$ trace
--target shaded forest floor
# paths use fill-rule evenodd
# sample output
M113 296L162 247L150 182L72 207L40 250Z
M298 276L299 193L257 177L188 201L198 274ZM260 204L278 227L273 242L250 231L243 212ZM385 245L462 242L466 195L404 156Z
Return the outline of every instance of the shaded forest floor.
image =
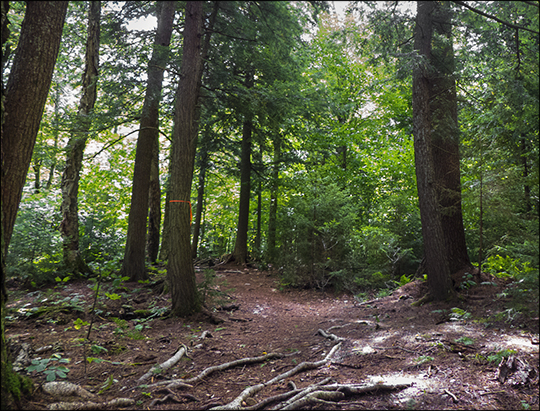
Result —
M86 281L68 283L37 291L23 290L10 282L6 333L14 358L20 355L19 367L26 368L30 359L69 358L67 378L55 380L74 383L97 395L91 401L99 403L121 397L133 400L126 409L184 410L205 409L230 403L247 387L266 382L305 362L312 363L328 358L324 364L281 378L240 402L240 406L255 410L263 399L319 383L360 384L382 388L367 393L305 403L300 409L356 410L361 409L539 409L538 365L539 361L538 318L528 318L509 308L501 294L504 284L476 286L462 293L459 301L452 303L430 303L416 308L410 304L423 295L425 285L420 282L409 283L389 296L360 304L352 295L312 290L280 289L278 279L269 273L230 265L213 267L217 276L207 290L217 318L224 322L213 324L207 316L199 315L187 320L160 317L170 305L170 296L163 293L155 282L147 284L123 283L124 289L111 289L109 283L103 284L88 345L86 341L95 294ZM60 364L52 360L45 370L30 373L36 384L34 395L20 405L25 410L46 409L50 404L71 400L83 403L88 399L62 397L56 398L42 391L47 371ZM204 369L243 358L264 356L268 353L287 354L214 372L187 386L167 387L152 384L172 379L188 380L199 375ZM169 360L184 345L188 352L171 368L155 372L142 383L137 380L155 365ZM511 356L530 367L525 370L497 370L503 356ZM405 384L394 390L384 389L389 384ZM337 343L341 345L330 358L326 357ZM259 409L271 409L275 402Z

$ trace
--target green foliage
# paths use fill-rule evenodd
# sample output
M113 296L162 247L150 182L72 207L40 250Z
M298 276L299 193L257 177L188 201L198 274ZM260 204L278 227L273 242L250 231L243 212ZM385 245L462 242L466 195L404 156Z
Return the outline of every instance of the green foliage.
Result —
M528 276L526 275L535 270L531 267L528 261L521 263L519 259L515 259L509 256L503 257L498 254L489 256L487 260L483 265L483 269L487 272L501 278L511 278L515 280L520 280Z
M78 319L74 320L74 328L77 330L81 329L84 325L85 326L89 325L89 323L80 319L81 318L76 318Z
M426 356L424 355L419 357L418 357L414 360L417 365L421 365L434 360L434 358L430 356Z
M495 364L493 365L498 365L503 359L504 358L508 358L508 357L517 353L517 351L509 349L505 349L497 352L488 356L487 358L488 362Z
M472 345L474 344L474 340L469 337L464 336L455 340L455 342L464 344L465 345Z
M37 373L43 372L47 376L46 379L48 381L55 381L57 377L62 378L66 378L69 371L67 367L63 365L54 366L50 365L57 362L60 363L69 363L69 359L62 358L61 354L53 354L50 358L46 359L34 359L31 361L31 365L26 368L26 371L30 373L35 371Z
M457 307L455 307L451 309L450 319L454 321L462 320L466 320L471 318L471 313Z
M38 285L49 282L54 282L58 272L58 267L62 261L61 240L59 233L56 229L60 223L60 216L57 210L55 201L59 201L59 191L54 192L33 194L25 192L18 213L8 254L6 258L7 277L16 277L34 282Z

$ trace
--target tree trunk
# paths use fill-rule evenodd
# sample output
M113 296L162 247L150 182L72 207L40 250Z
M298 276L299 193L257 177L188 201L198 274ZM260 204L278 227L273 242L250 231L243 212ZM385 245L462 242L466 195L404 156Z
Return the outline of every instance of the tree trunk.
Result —
M57 163L57 159L56 157L58 146L59 132L60 110L60 92L61 88L59 84L56 84L55 90L54 105L54 120L53 124L54 128L54 158L50 167L48 179L46 185L46 190L49 190L51 188Z
M450 272L453 273L471 265L467 249L462 214L460 171L459 137L460 133L458 124L456 87L454 77L454 56L452 44L452 36L451 13L449 1L437 4L433 12L433 37L430 61L434 71L430 84L430 105L432 150L436 182L436 187L441 213L441 219L447 252Z
M205 181L208 158L206 150L201 154L200 163L200 168L198 180L199 180L198 189L196 210L195 214L193 232L193 237L191 247L191 254L193 259L196 259L198 254L198 245L200 232L204 198Z
M183 52L179 85L177 91L176 98L171 163L171 188L169 233L170 239L168 270L168 276L171 288L172 307L171 315L185 317L200 310L201 303L197 290L193 262L191 258L190 235L190 196L193 171L197 129L196 119L197 115L197 106L203 69L203 61L201 53L201 39L203 32L202 2L187 1L186 5Z
M89 13L85 63L85 70L83 74L82 85L83 93L80 101L76 120L77 124L73 126L72 133L66 149L66 163L61 182L62 196L61 212L63 219L59 228L63 238L63 252L64 264L68 271L74 274L92 272L82 259L79 248L78 194L80 174L82 167L82 159L92 122L91 117L97 97L97 87L99 60L100 16L101 1L91 1L89 8Z
M274 264L276 257L276 237L277 215L278 200L279 180L279 170L281 159L281 136L277 133L274 139L274 155L271 182L270 202L268 226L267 251L267 261Z
M262 177L259 173L259 176L257 186L257 217L255 234L255 238L253 246L253 252L256 259L260 259L262 252L261 254L262 233L261 235L262 215ZM262 169L263 165L263 147L260 143L259 149L256 155L256 159L259 169Z
M140 130L137 143L131 202L125 251L122 269L123 275L129 276L131 281L147 280L147 274L145 264L145 255L150 178L151 166L155 141L159 135L159 106L161 99L161 93L164 69L168 59L168 52L173 26L176 4L175 0L162 3L158 18L158 24L152 57L149 63L147 88L141 116Z
M159 255L159 259L162 261L167 261L169 256L170 242L170 222L169 224L170 216L170 177L166 189L166 194L164 214L164 218L162 230L162 234L161 245Z
M419 60L413 71L413 126L416 172L423 238L426 262L426 270L428 274L428 285L431 296L436 300L444 300L451 296L453 292L447 253L440 212L440 207L437 196L436 177L432 148L430 99L431 95L431 82L433 74L433 67L429 64L431 57L431 47L433 32L433 12L437 6L436 2L418 1L417 16L415 31L415 42L414 46L422 60Z
M2 157L2 180L1 184L3 221L2 230L4 241L4 253L7 253L18 209L43 111L51 83L52 75L58 53L67 6L67 2L28 2L17 48L7 85L3 96L1 153Z
M19 401L21 393L21 377L12 370L5 339L5 320L7 293L5 285L6 273L5 260L32 155L33 149L50 86L54 67L59 49L63 26L68 5L68 1L43 2L27 2L25 15L21 28L17 49L6 88L2 93L1 110L1 217L2 233L0 251L1 286L0 291L0 356L1 374L0 409L15 408L15 402ZM8 40L7 24L8 2L2 2L2 45Z
M155 263L158 257L161 223L161 189L159 179L159 139L157 135L153 141L152 157L150 175L150 182L148 207L149 211L148 218L147 249L148 259L151 263Z
M247 261L248 253L247 243L249 219L249 211L251 191L251 147L252 131L253 127L251 119L245 119L243 126L241 157L241 181L239 205L239 211L236 240L233 255L237 264L243 264Z

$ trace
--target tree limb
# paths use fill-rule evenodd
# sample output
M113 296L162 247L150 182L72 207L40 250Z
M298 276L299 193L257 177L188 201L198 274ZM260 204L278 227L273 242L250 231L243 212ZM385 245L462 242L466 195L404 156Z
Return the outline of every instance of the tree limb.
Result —
M488 18L496 21L502 24L515 29L519 29L523 30L528 31L535 34L540 34L539 32L525 27L516 25L512 23L505 21L487 13L483 12L482 11L471 6L470 6L463 1L452 1L456 4L464 7L476 13Z

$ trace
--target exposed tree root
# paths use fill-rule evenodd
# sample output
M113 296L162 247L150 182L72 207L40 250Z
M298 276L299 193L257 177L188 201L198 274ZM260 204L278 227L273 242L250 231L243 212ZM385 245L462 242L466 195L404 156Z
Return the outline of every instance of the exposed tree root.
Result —
M77 396L82 398L91 399L96 397L96 396L78 385L69 382L61 381L56 381L45 383L42 387L43 392L44 392L55 397L62 397Z
M91 402L62 402L50 404L47 408L50 410L88 410L117 409L120 407L129 407L134 405L135 401L131 399L127 398L119 398L104 402L99 403Z
M230 362L207 368L201 372L198 376L188 379L178 379L160 382L148 385L146 388L151 388L159 386L165 386L168 388L191 387L191 384L200 381L207 376L217 371L221 371L241 365L257 363L263 362L270 359L283 357L288 355L277 353L271 353L257 357L249 357L236 360Z
M180 360L183 355L187 353L187 347L183 345L175 354L175 355L168 360L159 365L152 367L149 371L139 378L138 382L144 381L157 372L163 371L173 366Z
M248 398L253 396L264 388L300 372L311 369L317 368L328 363L340 347L341 346L341 342L333 347L324 359L316 362L302 362L292 369L273 378L267 382L248 387L242 393L229 403L224 405L211 408L211 410L242 410L245 408L241 405Z

